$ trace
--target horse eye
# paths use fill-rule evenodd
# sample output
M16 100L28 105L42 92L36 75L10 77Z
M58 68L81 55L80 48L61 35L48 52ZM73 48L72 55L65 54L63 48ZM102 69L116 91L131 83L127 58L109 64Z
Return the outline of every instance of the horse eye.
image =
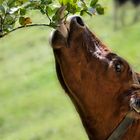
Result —
M119 73L122 72L122 66L123 68L122 64L118 63L116 64L115 65L115 71Z

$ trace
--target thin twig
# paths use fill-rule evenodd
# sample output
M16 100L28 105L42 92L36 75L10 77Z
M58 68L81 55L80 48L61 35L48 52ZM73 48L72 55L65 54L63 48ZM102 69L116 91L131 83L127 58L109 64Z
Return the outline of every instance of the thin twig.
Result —
M51 18L50 18L48 13L46 9L46 15L49 20L50 23L49 24L53 23L52 22Z
M0 16L0 32L2 32L3 28L3 19L1 15Z
M38 27L36 26L40 27L38 26L42 27L41 26L47 27L45 26L49 27L53 27L49 24L30 24L32 25L20 26L18 27L13 29L10 31L6 33L5 33L2 35L0 37L1 38L9 34L10 33L11 33L19 29L30 27Z

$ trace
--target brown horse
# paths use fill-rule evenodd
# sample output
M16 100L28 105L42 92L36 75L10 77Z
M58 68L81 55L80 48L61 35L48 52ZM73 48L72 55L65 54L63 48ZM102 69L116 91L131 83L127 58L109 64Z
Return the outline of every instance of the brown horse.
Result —
M77 110L90 140L107 140L105 139L113 140L117 139L128 140L140 140L140 124L139 120L140 96L139 74L134 72L126 60L125 60L116 54L111 52L85 25L83 21L80 17L76 16L70 19L66 24L62 24L58 30L55 30L52 36L51 42L53 49L56 62L56 67L58 78L62 86L65 90L68 95L71 99ZM114 136L113 132L120 133L118 137ZM131 121L131 123L125 119L125 118L129 118ZM123 121L128 122L128 126L125 122L125 126ZM113 134L113 138L109 137ZM120 127L124 127L121 130ZM114 130L119 128L119 130Z

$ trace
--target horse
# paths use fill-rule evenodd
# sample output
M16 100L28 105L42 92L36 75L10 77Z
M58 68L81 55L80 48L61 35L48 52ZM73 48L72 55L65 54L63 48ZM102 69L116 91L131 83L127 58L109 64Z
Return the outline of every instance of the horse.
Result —
M72 16L74 17L69 18L66 22L61 24L59 28L54 31L51 38L51 44L53 51L55 60L56 68L57 75L61 85L73 103L81 119L83 125L88 136L89 140L140 140L140 114L139 116L140 108L140 74L134 71L127 61L115 53L110 50L96 35L91 32L85 24L81 17L77 16Z

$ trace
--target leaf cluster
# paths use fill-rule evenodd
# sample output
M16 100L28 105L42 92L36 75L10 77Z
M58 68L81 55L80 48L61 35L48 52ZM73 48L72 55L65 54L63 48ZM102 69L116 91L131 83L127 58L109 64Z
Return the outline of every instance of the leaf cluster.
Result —
M32 10L37 10L43 14L41 15L47 16L45 17L49 19L49 23L45 24L53 28L55 28L59 25L60 21L65 20L69 14L74 14L78 13L82 16L85 14L87 14L91 16L95 14L103 14L104 12L104 8L99 4L98 0L91 0L90 2L85 0L0 0L0 35L1 37L16 29L17 28L16 25L19 25L18 28L22 27L26 27L33 24L32 21L32 17L28 17L26 12L30 12ZM60 9L65 6L65 9L63 17L60 14Z

